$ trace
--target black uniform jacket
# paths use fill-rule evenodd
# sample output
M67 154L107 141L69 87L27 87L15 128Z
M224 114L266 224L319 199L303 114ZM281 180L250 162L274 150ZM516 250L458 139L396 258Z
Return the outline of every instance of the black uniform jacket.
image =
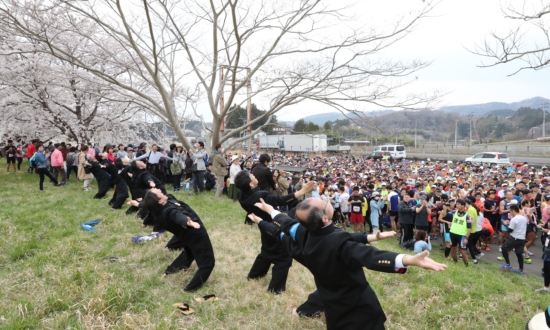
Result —
M183 241L183 244L187 246L198 245L206 243L210 244L209 236L199 216L185 203L177 200L173 196L168 195L169 199L160 212L152 215L155 225L163 229L172 233ZM197 229L187 226L188 217L195 222L200 223L200 228Z
M260 197L268 204L275 206L283 206L296 201L295 193L284 196L279 196L273 195L268 191L260 190L258 186L248 191L238 191L238 199L242 208L247 212L247 215L252 213L266 221L271 222L272 220L270 215L254 206L254 204L260 202ZM269 255L276 256L283 254L287 254L283 248L279 240L275 239L265 232L261 232L261 240L262 244L261 251Z
M269 232L269 236L281 238L283 234L292 240L291 249L291 256L309 269L314 276L316 285L325 307L325 312L328 329L384 329L385 316L375 294L370 287L366 279L363 267L373 270L390 273L404 273L406 269L395 269L395 260L398 254L392 252L380 251L374 247L365 245L352 234L335 228L332 224L314 232L310 232L293 219L283 214L278 214L272 223L262 221L259 226L263 232Z

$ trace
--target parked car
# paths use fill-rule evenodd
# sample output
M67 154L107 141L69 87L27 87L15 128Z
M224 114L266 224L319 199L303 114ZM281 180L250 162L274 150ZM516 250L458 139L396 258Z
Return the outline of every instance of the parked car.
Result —
M470 157L466 158L465 161L471 163L475 165L489 165L491 166L496 165L507 166L511 164L509 157L506 153L494 152L482 152Z
M406 147L403 145L380 145L382 146L377 146L374 151L390 152L392 156L392 158L400 160L406 158Z
M383 157L384 155L389 156L389 160L393 162L393 158L390 152L375 151L373 152L367 156L367 159L379 160L383 159Z

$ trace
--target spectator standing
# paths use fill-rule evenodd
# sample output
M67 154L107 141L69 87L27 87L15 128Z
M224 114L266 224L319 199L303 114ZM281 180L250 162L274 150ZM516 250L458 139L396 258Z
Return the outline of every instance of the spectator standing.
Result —
M7 171L9 174L10 164L14 165L13 166L13 172L16 172L16 155L17 151L15 145L14 147L13 142L12 140L8 140L8 144L5 148L7 163Z
M271 163L271 157L267 154L261 154L259 160L259 164L252 168L252 173L258 181L258 186L260 190L271 191L271 189L276 190L276 185L271 171L268 167L270 161Z
M193 190L196 195L203 192L205 187L204 180L204 175L206 170L205 157L208 155L204 149L204 144L201 140L197 144L197 150L189 149L190 156L193 161L192 167L193 185Z
M64 166L64 162L62 150L63 146L61 144L57 144L53 147L55 148L50 157L51 157L51 166L53 169L53 176L55 177L56 181L58 181L58 177L60 174L60 185L62 185L66 184L66 172Z
M232 158L232 162L230 168L230 184L228 190L228 197L233 200L234 204L238 199L238 190L235 185L235 179L237 175L241 170L241 168L239 164L239 158L237 155L233 155Z
M90 157L88 153L89 149L93 149L86 146L88 145L83 145L80 150L80 152L78 155L78 171L77 169L78 180L83 181L84 185L84 190L87 192L91 190L90 185L91 180L93 179L93 175L91 173L87 173L84 168L84 166L87 162L87 158L85 157Z
M29 167L27 171L29 173L33 173L34 171L34 169L30 167L30 158L35 154L36 150L36 143L39 141L35 140L32 140L27 149L27 158L29 161Z
M49 155L49 152L44 152L44 147L40 142L37 147L38 147L38 151L36 153L36 158L35 156L36 164L36 171L39 175L39 186L40 192L44 192L43 188L44 176L47 176L54 184L54 186L59 186L59 182L51 175L47 168L46 164L46 160Z
M224 179L227 173L227 167L228 165L222 153L223 149L221 144L217 144L215 149L216 149L213 153L214 155L211 162L212 162L213 168L212 172L216 177L217 187L215 195L216 198L221 198L224 186Z
M67 181L69 181L70 176L71 172L74 172L77 179L78 181L78 157L76 151L76 147L70 147L69 152L67 155L66 159L67 173Z

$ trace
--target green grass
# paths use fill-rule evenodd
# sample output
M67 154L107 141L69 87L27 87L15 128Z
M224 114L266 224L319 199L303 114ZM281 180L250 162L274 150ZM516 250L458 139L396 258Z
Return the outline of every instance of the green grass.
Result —
M8 174L0 173L0 252L0 329L71 329L94 328L147 329L325 329L322 319L303 319L291 316L291 309L299 305L315 287L310 272L295 262L290 272L285 295L275 296L265 292L270 277L257 281L246 281L246 275L259 249L259 230L242 225L244 213L238 205L227 200L215 201L211 192L199 197L183 192L176 195L192 206L202 218L210 234L216 257L216 267L207 284L197 293L187 293L182 290L197 268L194 264L189 272L180 272L163 280L159 277L178 252L165 251L164 246L170 235L138 246L130 241L130 237L147 234L151 230L142 229L139 221L107 206L107 200L92 200L94 192L83 193L80 182L71 181L69 187L55 188L46 183L44 193L38 193L38 177L27 173ZM388 318L387 329L522 329L529 318L550 304L550 295L534 294L533 289L543 286L541 278L499 272L497 265L482 260L478 266L466 268L462 263L450 265L446 272L438 273L412 268L404 275L378 273L366 270L367 278L377 294ZM171 305L176 302L188 302L197 312L192 316L180 316ZM102 220L93 233L80 230L79 224L94 219ZM214 292L221 299L215 302L197 303L192 298ZM378 247L397 251L395 239L375 243ZM442 254L437 248L432 257L443 262ZM120 263L107 262L108 257L119 257Z

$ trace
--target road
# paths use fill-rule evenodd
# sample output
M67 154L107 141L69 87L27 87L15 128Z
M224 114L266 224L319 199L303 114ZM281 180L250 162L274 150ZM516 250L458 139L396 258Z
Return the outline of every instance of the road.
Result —
M415 153L407 152L407 157L427 158L439 160L449 160L447 159L456 160L463 160L474 155L475 154L446 154L425 152L419 153ZM511 157L511 160L514 161L528 162L529 164L538 165L550 165L550 159L546 157L526 156L517 156L515 157Z

